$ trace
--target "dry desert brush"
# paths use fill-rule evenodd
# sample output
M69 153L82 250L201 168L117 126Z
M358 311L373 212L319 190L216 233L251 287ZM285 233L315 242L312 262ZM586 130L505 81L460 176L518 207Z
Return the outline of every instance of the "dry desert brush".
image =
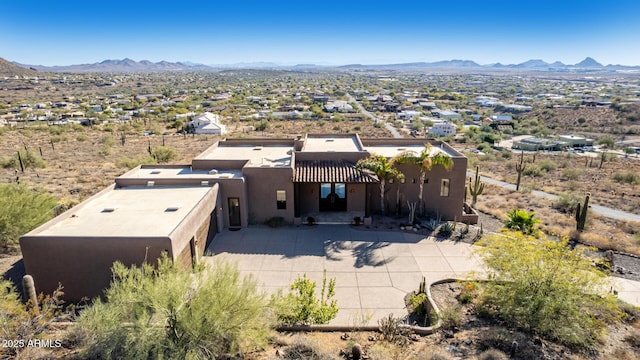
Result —
M154 358L209 359L251 351L266 344L272 322L265 298L257 289L256 283L251 277L241 277L236 267L226 262L218 262L210 268L200 269L194 273L176 266L164 255L155 267L149 264L128 268L117 262L112 266L113 280L105 295L105 301L98 299L80 315L80 337L84 339L88 358L114 358L143 359Z

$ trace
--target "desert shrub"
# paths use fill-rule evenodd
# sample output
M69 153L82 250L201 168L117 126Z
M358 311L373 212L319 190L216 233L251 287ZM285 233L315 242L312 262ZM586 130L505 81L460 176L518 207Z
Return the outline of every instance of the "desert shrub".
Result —
M19 152L24 168L46 168L47 165L45 161L38 155L29 150L25 151L19 151L12 157L7 158L3 158L1 162L2 167L7 168L11 168L20 169L20 160L18 154Z
M110 147L114 145L115 145L115 140L113 136L109 135L103 135L100 139L100 143L106 146Z
M55 143L66 142L69 140L69 136L65 133L63 133L61 134L52 136L51 139L51 141Z
M529 235L533 235L538 233L536 226L541 220L534 219L535 212L528 213L527 211L518 209L513 209L507 213L508 219L504 223L504 227L510 230L522 232L524 234Z
M478 360L508 360L509 358L505 353L497 349L493 348L492 348L482 352L478 357Z
M255 349L265 345L271 323L268 308L263 294L258 292L255 280L250 277L241 277L237 268L230 263L218 262L210 268L199 269L195 273L178 267L165 254L158 262L156 267L149 264L128 268L118 261L112 266L113 278L111 285L105 292L105 301L98 299L89 307L81 313L78 323L84 345L86 358L115 358L138 359L160 358L177 359L201 359L218 358Z
M544 237L537 238L517 232L513 232L502 235L491 235L480 241L479 250L489 268L489 282L485 283L479 299L479 312L500 319L509 325L570 346L587 347L596 345L605 331L607 323L617 320L621 315L614 297L607 293L606 276L592 265L592 261L584 256L582 250L569 248L567 240L559 241L548 240Z
M583 201L583 198L573 193L566 192L559 195L558 199L553 203L553 208L554 208L564 213L572 213L576 210L577 205Z
M378 321L379 326L379 330L384 340L399 346L406 346L409 342L409 337L412 333L411 329L404 325L401 318L395 318L392 313L387 316L383 318Z
M279 359L294 360L306 359L309 360L338 360L339 357L330 353L323 349L323 345L313 339L303 339L297 336L291 344L280 349L280 354Z
M56 205L57 201L54 197L44 192L37 190L30 189L23 185L13 184L0 184L0 246L4 253L14 246L18 244L19 237L50 219L53 215L53 210Z
M442 310L440 315L442 322L442 327L445 329L450 329L460 327L462 323L462 317L461 312L463 311L461 305L457 304L457 305L445 308L446 309Z
M70 316L66 313L62 311L62 300L60 299L63 294L60 288L51 295L46 295L40 294L38 297L39 306L36 312L31 303L25 304L21 301L20 296L11 282L7 280L0 280L0 325L0 338L4 341L11 341L19 346L7 346L3 344L0 348L0 357L4 359L21 358L19 353L27 348L27 343L36 339L47 340L48 336L48 332L55 320L69 320ZM55 346L62 340L53 339Z
M111 146L107 145L108 144L103 144L99 149L98 153L103 156L107 156L111 154Z
M424 316L425 307L422 305L427 301L427 297L426 293L419 293L415 294L415 293L410 296L409 301L410 306L412 311L416 313L419 316Z
M319 299L316 295L316 282L308 279L304 273L302 279L299 275L291 286L291 291L284 296L280 293L272 297L271 302L277 317L281 323L294 325L297 324L326 324L336 316L339 309L337 305L337 301L333 298L335 295L335 278L330 279L327 283L326 272L325 270L323 277L321 292Z
M534 177L540 177L546 174L546 173L547 172L538 165L534 164L530 164L522 171L523 175Z
M612 179L617 182L620 183L625 183L635 185L640 184L640 175L632 171L627 171L625 172L617 172L612 175Z
M81 142L87 141L89 139L87 135L83 134L80 134L76 136L76 141Z
M539 161L538 164L541 170L548 172L556 170L557 166L557 165L553 160L549 159L543 159Z
M417 356L417 360L450 360L453 358L450 354L443 350L437 349L433 350L431 349L429 350L424 350L420 353Z
M151 156L147 155L148 156L144 156L136 158L122 157L117 159L115 163L118 167L124 168L131 169L140 165L151 164L156 164L156 160Z
M478 287L477 283L473 282L464 282L460 293L457 297L458 301L462 304L468 304L472 302L478 295Z
M177 159L178 155L177 151L174 148L165 146L159 146L152 150L151 156L159 163L165 163Z
M562 176L569 180L577 180L581 178L584 174L584 170L583 169L575 168L567 168L562 171Z

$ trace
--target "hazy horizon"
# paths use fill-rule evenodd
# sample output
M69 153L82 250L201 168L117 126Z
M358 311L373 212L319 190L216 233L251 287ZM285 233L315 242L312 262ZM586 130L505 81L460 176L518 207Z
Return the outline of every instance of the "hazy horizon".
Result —
M245 1L199 4L189 1L167 4L115 1L105 2L0 2L0 57L23 64L53 66L101 62L107 59L124 59L199 63L208 65L265 62L285 65L306 64L330 65L429 62L457 59L474 61L482 65L497 63L516 64L533 59L574 65L588 56L603 64L640 65L640 24L634 18L640 11L640 3L629 1L593 4L575 0L516 3L492 1L478 2L458 1L454 4L407 1L390 4L386 2L340 2L334 1L289 3L282 1L260 2Z

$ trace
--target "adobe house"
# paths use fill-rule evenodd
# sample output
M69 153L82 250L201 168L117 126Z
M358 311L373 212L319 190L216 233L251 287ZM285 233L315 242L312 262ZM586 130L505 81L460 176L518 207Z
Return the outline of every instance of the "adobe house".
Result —
M443 152L453 159L454 167L448 171L439 166L430 171L424 183L424 198L426 212L441 215L443 220L456 220L476 224L477 218L464 203L467 159L447 144L436 140L404 139L362 139L356 134L343 135L308 135L294 139L228 139L217 142L192 160L190 165L145 165L134 168L116 179L114 184L57 217L21 237L20 244L27 274L32 275L38 292L50 293L62 283L67 301L99 296L111 280L111 264L117 260L128 266L153 261L163 252L183 266L193 266L217 232L227 228L247 227L251 223L261 223L273 217L282 217L287 223L300 224L308 216L332 215L350 224L354 214L370 223L372 214L380 212L378 179L375 175L355 168L357 161L375 154L391 158L405 151L422 152L426 140L430 143L432 152ZM418 201L420 170L415 166L404 164L398 167L405 175L405 182L388 185L387 201L390 211L407 212L406 202Z

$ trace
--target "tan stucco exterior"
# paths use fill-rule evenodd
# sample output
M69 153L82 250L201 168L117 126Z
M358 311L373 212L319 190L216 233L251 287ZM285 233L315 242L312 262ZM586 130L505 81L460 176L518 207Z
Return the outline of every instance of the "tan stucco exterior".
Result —
M358 161L376 153L391 158L407 149L418 152L423 149L426 141L430 142L433 152L442 152L453 158L454 166L450 171L436 165L427 175L423 198L427 213L440 214L443 220L463 220L463 206L467 159L448 145L436 140L404 139L362 139L357 135L309 135L295 139L235 139L219 141L194 159L190 165L140 166L115 179L115 183L82 203L22 237L20 243L27 273L33 276L38 291L51 293L61 282L68 300L99 296L109 282L111 265L116 260L128 265L152 262L164 251L175 261L185 266L196 261L216 232L223 228L248 226L252 223L262 223L273 217L281 217L288 223L299 223L307 216L321 211L321 182L332 187L344 184L345 197L340 199L340 211L370 218L371 213L380 212L378 179L353 167ZM418 202L420 174L416 166L400 165L406 178L404 183L387 184L386 199L391 212L407 213L407 202ZM442 180L449 180L449 193L441 196ZM325 209L336 210L326 205L333 192L322 202ZM278 191L284 191L285 201L277 199Z

